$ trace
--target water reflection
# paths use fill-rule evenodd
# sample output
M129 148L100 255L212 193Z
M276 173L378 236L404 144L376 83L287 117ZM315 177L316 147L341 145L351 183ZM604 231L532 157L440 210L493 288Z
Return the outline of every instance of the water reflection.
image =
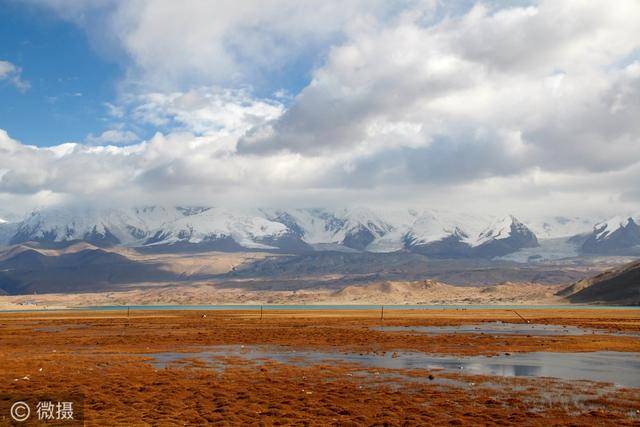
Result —
M603 330L583 328L565 325L513 323L499 322L488 322L476 324L437 326L384 326L374 327L373 329L382 331L393 332L415 332L429 334L454 334L458 333L467 334L512 335L548 336L571 335L581 335L604 334L622 336L640 336L640 334L611 332Z
M241 346L217 346L205 351L186 353L171 352L147 354L154 366L162 368L171 363L195 359L205 361L213 368L224 369L224 357L238 357L254 361L259 364L267 360L302 366L321 363L342 362L352 363L368 368L413 369L456 371L463 373L513 377L551 377L568 380L585 380L612 383L628 387L640 387L640 353L612 352L604 351L585 353L555 353L547 352L517 353L512 355L459 357L455 356L437 356L416 352L376 354L366 354L294 350L287 347Z

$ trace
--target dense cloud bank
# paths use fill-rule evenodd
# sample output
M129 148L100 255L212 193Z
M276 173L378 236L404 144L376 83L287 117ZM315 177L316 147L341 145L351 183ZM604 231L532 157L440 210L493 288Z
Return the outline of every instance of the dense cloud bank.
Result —
M359 200L452 205L467 204L478 209L497 205L556 210L617 208L640 203L637 187L640 177L640 3L633 1L539 1L527 6L498 8L480 3L468 9L444 9L435 2L274 2L259 8L249 2L221 2L213 12L206 2L43 2L84 29L96 45L109 45L128 62L120 99L108 108L114 128L88 136L87 141L36 148L15 140L5 131L0 132L0 199L24 204L63 200L128 199L149 198L206 203L305 204ZM308 82L297 94L284 91L258 96L268 85L291 76L292 63L307 64ZM139 139L132 123L161 128L152 138ZM111 28L112 37L100 39L97 30Z

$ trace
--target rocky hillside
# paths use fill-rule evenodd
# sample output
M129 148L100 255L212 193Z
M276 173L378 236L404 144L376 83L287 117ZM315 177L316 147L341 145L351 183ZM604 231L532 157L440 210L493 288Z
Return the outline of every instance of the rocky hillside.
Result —
M628 305L640 305L640 260L638 260L623 266L597 275L591 278L580 280L559 292L557 295L565 297L574 303L594 303Z

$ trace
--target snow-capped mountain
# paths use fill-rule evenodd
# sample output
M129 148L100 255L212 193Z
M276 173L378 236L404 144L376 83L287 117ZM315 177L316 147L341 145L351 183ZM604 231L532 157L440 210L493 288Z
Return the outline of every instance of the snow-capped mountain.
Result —
M178 207L153 206L116 209L78 208L56 208L36 210L20 221L0 223L0 244L15 244L32 241L50 244L63 244L73 241L84 241L100 246L118 245L145 248L149 250L223 250L227 251L266 250L294 253L322 250L351 250L377 252L390 252L405 250L436 257L473 257L492 258L529 250L539 246L538 233L514 216L494 217L434 210L374 210L366 208L318 209L230 209L218 207ZM546 229L542 236L565 236L561 240L572 244L588 253L604 253L614 247L628 248L639 244L637 221L612 220L596 225L593 234L582 233L578 242L568 238L576 231L584 231L583 220L559 219L554 222L545 221Z
M7 241L11 244L33 241L51 243L81 240L100 246L122 245L135 246L154 246L180 244L198 244L212 246L212 249L275 248L271 243L290 234L288 229L285 225L263 218L258 211L248 212L205 207L171 207L154 206L148 207L125 209L110 209L100 210L89 208L50 209L35 211L18 224L15 234Z
M551 239L566 238L578 235L590 233L593 229L594 225L602 218L570 216L554 216L538 219L524 219L527 225L536 235L539 239Z
M4 243L14 244L31 241L53 244L82 240L99 246L122 245L154 249L187 247L215 250L278 250L292 252L319 250L361 250L381 252L408 250L441 257L478 256L494 256L536 244L535 236L521 222L510 216L492 222L492 218L438 211L401 210L376 212L366 208L340 209L229 209L214 207L171 207L154 206L123 209L65 208L37 210L16 224L12 224L12 229L3 234Z
M116 209L70 208L57 208L34 211L18 224L16 233L12 236L9 242L11 244L33 241L52 243L82 240L101 246L142 242L148 237L150 230L159 228L178 219L178 211L159 207Z
M309 244L321 248L329 248L337 245L359 250L364 250L373 242L383 237L394 229L392 225L379 217L375 212L365 208L357 208L353 209L340 209L336 210L320 209L294 209L285 211L281 210L264 210L260 211L270 220L283 224L293 233Z
M413 246L428 244L432 242L440 241L454 236L462 242L471 246L475 245L477 240L482 232L493 219L490 217L485 217L431 210L428 210L417 216L410 228L406 236L407 241Z
M266 220L262 218L239 212L234 212L217 208L209 208L177 216L175 220L165 222L156 230L154 234L145 241L146 245L173 244L180 242L197 243L223 238L230 237L239 244L246 247L262 247L256 241L263 237L271 235L276 236L286 232L286 227Z
M482 222L475 218L453 217L446 222L430 213L420 217L406 235L405 240L407 247L417 252L432 256L449 257L493 257L505 255L520 249L538 246L537 237L524 224L511 215L493 220L489 225L481 229Z
M582 251L586 253L603 254L618 254L622 253L631 254L640 254L640 215L634 215L630 216L616 216L595 225L592 232L584 241L581 247Z

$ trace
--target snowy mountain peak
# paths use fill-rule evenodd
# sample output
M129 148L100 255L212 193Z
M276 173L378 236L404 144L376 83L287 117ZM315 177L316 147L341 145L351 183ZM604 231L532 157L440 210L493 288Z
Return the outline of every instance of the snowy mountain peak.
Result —
M408 247L427 255L441 257L488 257L501 256L528 247L533 247L538 245L536 237L525 225L512 215L491 220L484 218L471 218L458 215L450 216L440 216L432 212L427 212L417 219L405 237L405 241Z
M627 227L627 226L636 224L632 216L615 216L607 220L599 223L594 226L594 231L598 240L605 238L618 229Z
M73 241L83 241L100 246L118 245L153 248L184 248L188 246L198 250L277 250L294 252L316 250L357 250L379 252L407 250L440 257L494 257L538 246L537 236L525 223L514 216L492 217L436 210L377 210L362 208L324 209L237 209L217 207L161 206L145 206L118 209L76 208L56 208L35 210L22 221L0 223L0 244L14 244L32 241L47 243L63 243ZM585 252L600 250L600 246L592 242L606 241L608 246L634 247L636 231L640 237L640 230L634 217L625 216L598 223L585 246ZM564 233L575 228L576 223L583 227L584 220L558 218L543 223L569 227L552 233ZM576 245L583 245L586 234Z
M515 219L511 216L507 216L496 220L480 234L477 244L480 244L488 240L505 238L509 236L511 232L511 227Z
M637 225L639 221L632 216L615 216L594 226L593 232L589 235L583 243L581 248L583 252L589 253L608 254L617 254L624 253L632 255L640 255L640 226Z
M513 215L507 215L507 216L497 219L479 235L479 237L475 243L476 246L484 243L489 240L499 240L508 238L514 234L531 232L526 226Z
M417 216L411 225L406 238L414 244L426 244L430 242L438 241L452 237L461 241L471 244L486 225L490 219L486 217L432 210L428 210Z

